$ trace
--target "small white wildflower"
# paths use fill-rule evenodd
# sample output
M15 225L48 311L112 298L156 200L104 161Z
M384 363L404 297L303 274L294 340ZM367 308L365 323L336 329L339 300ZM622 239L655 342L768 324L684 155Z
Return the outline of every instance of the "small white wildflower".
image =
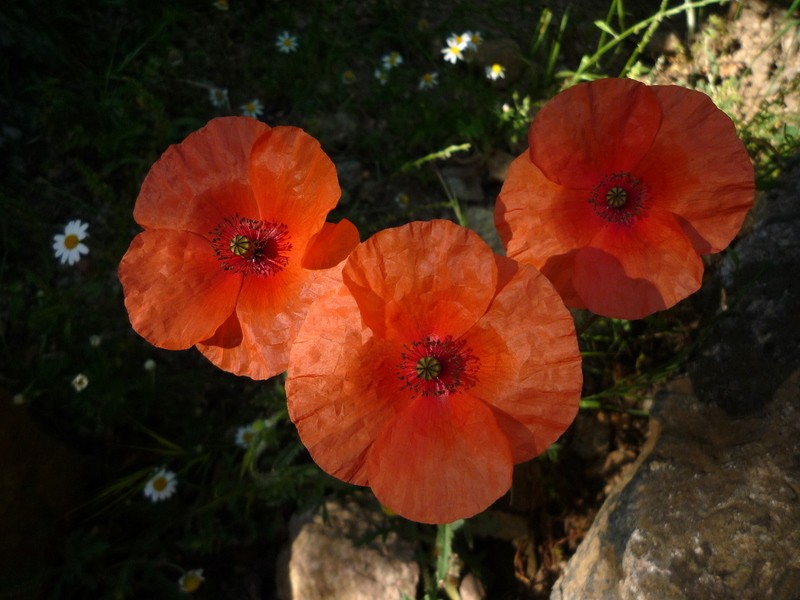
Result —
M344 84L349 85L355 82L357 78L355 72L349 69L342 73L341 79Z
M252 441L255 434L254 424L251 424L239 427L236 432L235 437L235 444L241 448L247 449Z
M260 116L263 113L264 107L259 99L254 99L249 102L241 106L242 114L243 116L256 117Z
M181 591L188 593L191 593L197 590L205 579L203 576L203 569L194 569L188 571L181 576L178 582Z
M382 63L384 69L389 70L402 64L403 60L402 55L396 51L392 51L382 57Z
M229 97L227 88L210 87L209 90L209 99L211 103L214 107L225 107L229 105Z
M486 77L494 81L505 77L505 67L497 63L491 64L493 65L485 67Z
M177 486L177 480L174 472L162 468L155 473L147 482L143 490L144 495L153 502L157 502L169 498L175 493Z
M71 384L77 393L85 390L89 383L89 379L84 373L79 373L72 379Z
M229 4L228 0L216 0L212 3L216 8L222 11L228 11L229 9Z
M421 77L418 85L418 89L421 90L429 89L435 87L438 83L438 73L434 72L425 72Z
M68 263L72 266L81 259L81 254L89 254L89 248L81 242L87 237L88 223L84 223L79 220L71 220L66 226L63 234L55 234L54 239L53 248L55 252L55 257L61 260L61 264Z
M381 85L385 85L388 81L388 71L380 68L374 70L374 75Z
M453 34L448 38L446 42L448 46L458 47L460 50L464 50L469 44L471 40L469 32L461 34Z
M458 45L459 44L451 43L448 39L448 44L446 48L442 49L443 57L445 61L455 64L460 60L464 60L463 48Z
M94 334L96 335L91 335L89 338L89 342L90 346L96 348L100 346L102 342L102 337L99 335Z
M275 44L279 51L279 52L288 54L296 51L298 47L297 37L291 34L287 30L277 36Z
M410 203L410 196L405 192L398 192L394 198L394 202L401 208L405 210L409 207Z
M469 31L462 34L469 37L469 41L467 45L467 49L474 51L478 49L478 48L483 42L482 34L478 31L473 32Z
M144 362L143 366L146 372L151 372L155 371L156 367L156 363L153 359L149 358Z

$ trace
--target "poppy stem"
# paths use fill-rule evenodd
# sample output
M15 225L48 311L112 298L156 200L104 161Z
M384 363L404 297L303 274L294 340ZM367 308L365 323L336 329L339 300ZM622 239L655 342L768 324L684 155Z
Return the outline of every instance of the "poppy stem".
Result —
M433 169L443 188L448 199L448 203L452 209L459 225L463 227L468 227L468 223L466 218L462 212L458 199L448 185L446 181L437 167L433 165Z

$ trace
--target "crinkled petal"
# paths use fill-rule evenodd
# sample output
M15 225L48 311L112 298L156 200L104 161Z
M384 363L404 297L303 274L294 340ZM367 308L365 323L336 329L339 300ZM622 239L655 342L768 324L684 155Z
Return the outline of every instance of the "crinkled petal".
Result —
M495 206L495 223L506 250L507 256L541 268L550 257L564 254L588 244L597 231L597 221L589 201L591 189L583 190L567 189L550 181L530 160L526 152L512 162Z
M305 322L292 345L286 388L288 410L302 441L317 464L328 473L342 480L360 485L368 484L365 466L367 452L381 430L407 403L399 393L396 365L402 347L397 344L379 340L362 324L357 304L347 288L341 286L324 295L310 308Z
M238 214L243 217L258 218L258 210L248 182L248 167L251 150L256 140L271 130L267 125L251 118L239 117L223 117L211 120L205 127L191 134L181 143L170 146L151 168L144 181L134 209L134 218L143 228L184 230L206 235L226 218Z
M685 233L692 240L696 250L702 254L718 252L725 248L739 231L747 212L753 206L755 185L753 167L745 146L738 137L732 120L714 105L710 98L703 93L675 86L656 86L652 89L661 105L664 116L659 133L651 149L636 169L636 173L652 192L654 206L679 215Z
M571 308L578 309L583 309L587 308L585 301L579 296L574 287L573 282L574 262L575 258L580 250L574 250L565 254L550 257L546 261L540 268L541 272L553 285L558 292L565 305Z
M545 451L571 424L577 412L582 386L581 358L572 317L551 283L533 267L497 256L502 285L487 312L464 337L472 348L479 349L481 364L478 384L468 392L493 407L499 425L510 441L515 463L525 461Z
M259 380L269 378L286 370L288 365L289 349L304 320L308 308L316 297L326 286L316 282L326 282L328 287L341 282L341 276L326 279L322 272L316 273L291 266L269 277L245 276L236 310L242 334L241 343L231 347L215 344L214 339L206 340L197 347L216 366L226 371Z
M360 242L359 232L355 226L345 218L338 223L325 223L322 230L309 242L305 255L302 260L302 266L307 269L323 269L332 267L343 261Z
M304 252L307 242L321 230L329 212L335 207L341 194L335 166L315 138L296 127L281 126L273 129L255 143L250 159L249 168L250 179L259 208L262 220L274 220L286 225L295 248Z
M378 437L368 454L366 469L369 485L381 503L405 518L426 523L447 523L472 516L487 508L510 488L513 468L512 451L490 408L468 394L457 394L444 398L419 397L392 420Z
M343 279L358 303L364 321L378 336L406 343L416 341L430 335L458 337L478 320L485 311L494 293L496 282L496 270L493 251L473 232L448 221L437 220L426 222L414 222L404 226L381 231L355 249L344 265Z
M610 78L576 85L560 93L547 103L534 118L529 131L530 156L533 163L552 181L569 188L591 188L607 174L622 171L630 171L648 151L659 129L662 117L661 107L655 95L646 85L632 80Z
M242 282L242 276L222 270L206 239L193 233L164 230L143 231L135 237L119 266L119 277L123 287L126 307L134 330L155 346L168 349L185 349L213 335L218 328L233 312Z
M652 211L630 226L609 226L602 229L592 242L592 247L582 249L575 255L573 280L574 288L592 312L606 317L626 319L638 319L668 308L698 290L702 282L703 266L701 259L673 215Z

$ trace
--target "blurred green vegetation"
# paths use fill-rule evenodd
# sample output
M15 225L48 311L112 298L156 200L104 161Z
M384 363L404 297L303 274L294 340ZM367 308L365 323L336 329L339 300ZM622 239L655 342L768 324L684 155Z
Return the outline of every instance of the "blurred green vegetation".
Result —
M225 11L211 1L166 3L154 0L24 0L0 6L0 150L4 163L0 193L0 400L3 404L0 445L4 467L2 509L23 515L0 530L0 594L18 598L179 598L178 578L187 569L204 568L206 578L198 597L243 597L247 577L257 573L264 597L272 597L276 553L288 536L288 516L352 489L325 475L309 460L287 416L281 377L259 383L220 372L194 351L170 352L151 347L130 329L115 271L137 228L131 214L142 178L161 153L215 116L240 113L240 106L256 98L264 104L264 122L300 126L319 139L337 164L355 164L356 178L343 182L347 199L336 212L356 222L364 239L382 227L418 218L460 215L459 198L451 196L431 164L448 162L442 150L457 146L468 156L515 155L525 147L528 122L539 106L563 86L583 79L645 71L653 64L643 50L654 25L670 20L677 30L718 2L578 3L502 0L438 3L387 0L232 1ZM697 325L692 311L682 309L636 323L601 319L587 327L584 339L588 407L641 413L643 395L677 367ZM462 555L477 554L466 538L386 517L386 526L418 541L429 560L424 594L434 598L454 536ZM797 128L767 126L763 112L743 135L763 152L771 175L797 146ZM70 268L53 257L52 238L72 218L89 222L89 255ZM479 30L486 45L468 60L452 65L441 59L447 36ZM141 493L146 480L160 466L176 472L178 485L175 496L154 504ZM404 59L381 86L374 74L387 52L399 51ZM297 52L279 53L274 40L285 30L298 37ZM248 451L235 445L237 429L259 422ZM483 69L496 61L508 69L506 78L490 82ZM208 100L211 88L227 89L229 102L217 108ZM420 91L419 80L425 72L438 72L438 86ZM38 488L39 460L59 465ZM487 207L500 185L481 174ZM40 512L25 513L20 507L48 494ZM89 385L79 392L70 383L81 372ZM65 475L79 484L76 490L64 484Z

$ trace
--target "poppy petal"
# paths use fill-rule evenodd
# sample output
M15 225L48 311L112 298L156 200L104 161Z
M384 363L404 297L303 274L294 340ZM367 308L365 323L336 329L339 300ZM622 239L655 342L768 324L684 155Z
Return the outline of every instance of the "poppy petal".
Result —
M374 439L387 423L407 402L396 396L399 386L395 373L397 358L402 350L398 345L376 339L362 324L357 304L347 288L341 286L321 297L309 310L306 320L290 350L290 365L286 385L288 412L304 444L317 464L328 473L345 481L360 485L368 484L365 469L366 454Z
M515 463L522 462L544 452L569 426L577 413L582 386L581 358L572 317L551 283L533 267L497 256L498 266L502 278L507 280L485 314L465 336L472 348L480 352L481 365L479 382L468 391L495 409L495 417L511 443ZM498 353L496 339L500 335L506 347Z
M405 518L426 523L446 523L480 513L509 490L512 480L513 462L508 440L498 426L490 408L468 394L456 394L445 399L420 397L393 419L379 436L369 452L366 466L369 485L381 503Z
M250 180L259 206L261 219L280 222L287 226L292 243L296 249L304 250L310 238L322 229L328 214L336 205L341 194L336 168L317 140L297 127L282 126L273 128L268 134L260 137L254 145L249 163Z
M580 250L575 257L573 281L574 288L592 312L612 318L637 319L670 307L699 289L702 282L703 262L673 216L667 213L651 211L638 222L630 226L609 226L600 230L591 247Z
M158 229L178 229L207 235L225 218L237 214L251 218L257 218L257 207L249 187L247 166L252 146L259 137L270 131L269 126L252 118L240 117L215 118L201 129L192 133L180 143L169 147L149 171L144 181L134 209L134 218L143 228Z
M243 282L236 309L242 333L242 343L232 347L217 345L210 339L198 345L198 349L214 364L225 371L259 380L268 378L285 371L288 365L289 346L292 342L304 319L308 307L315 297L312 287L309 283L310 272L297 268L288 268L268 277L245 277Z
M325 222L322 230L309 242L305 255L302 260L302 267L308 269L324 269L332 267L346 258L349 254L360 242L359 230L349 221L344 219L337 224Z
M576 85L558 94L543 107L533 120L529 132L530 159L552 181L569 188L591 188L607 174L622 171L630 171L648 151L659 129L661 121L661 108L655 95L646 85L632 80L610 78Z
M542 267L549 257L561 255L589 244L597 229L597 220L589 201L591 190L581 190L567 189L552 182L530 160L526 152L512 162L505 182L498 197L495 209L495 223L509 257L532 264L538 268Z
M577 293L574 288L572 275L574 271L574 261L577 254L580 250L573 250L565 254L549 257L545 263L540 268L543 275L548 278L558 292L566 306L576 309L586 309L587 307L583 299Z
M637 167L636 172L652 191L655 205L661 210L673 212L681 217L683 228L701 254L719 252L727 246L740 229L747 212L753 205L755 184L753 166L745 147L737 135L734 124L726 114L715 106L711 99L703 93L675 86L654 86L653 90L661 105L665 116L654 144L646 156Z
M404 226L381 231L352 251L343 269L343 280L357 301L364 321L378 336L407 343L432 335L458 337L478 320L485 311L494 293L497 275L492 250L473 232L449 221L436 220L427 222L414 222Z
M118 274L124 290L125 303L133 329L155 346L168 349L185 349L213 335L220 325L226 321L233 311L242 282L242 277L224 270L210 248L207 239L192 233L163 230L150 230L137 234L121 261Z
M229 317L217 330L211 338L202 341L203 345L219 346L223 348L233 348L241 344L243 339L243 332L237 315L234 311Z

